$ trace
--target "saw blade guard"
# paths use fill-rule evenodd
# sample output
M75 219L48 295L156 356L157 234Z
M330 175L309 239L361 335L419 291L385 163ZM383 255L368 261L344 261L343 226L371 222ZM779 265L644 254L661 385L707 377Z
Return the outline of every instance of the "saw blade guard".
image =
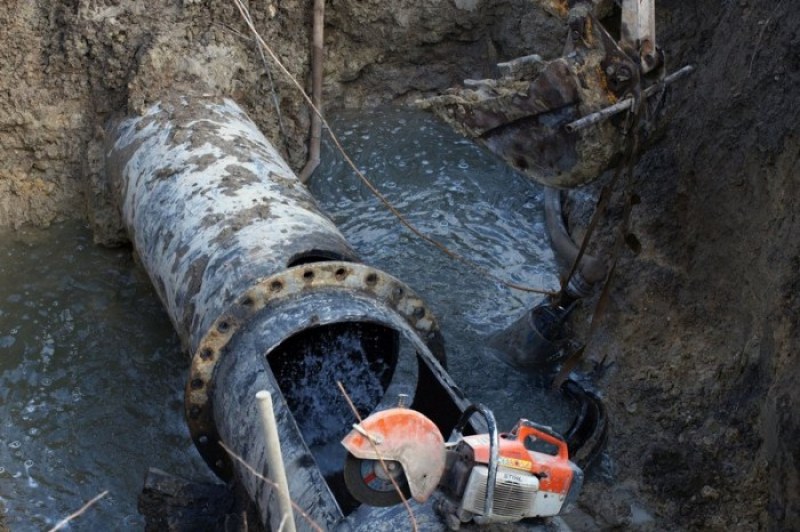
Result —
M393 408L373 414L355 426L353 430L341 442L350 454L362 460L374 460L395 461L400 463L405 474L412 497L419 502L425 502L437 487L445 468L446 455L444 439L437 426L423 414L407 408Z

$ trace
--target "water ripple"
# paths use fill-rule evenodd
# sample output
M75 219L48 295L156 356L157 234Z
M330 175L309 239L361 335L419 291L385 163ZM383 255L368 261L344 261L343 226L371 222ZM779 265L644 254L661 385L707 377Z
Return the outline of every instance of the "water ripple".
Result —
M7 512L8 525L15 531L47 529L101 491L109 489L113 497L101 502L81 519L85 529L108 530L109 524L124 521L128 527L141 528L142 522L136 511L136 501L149 465L203 479L209 473L194 451L185 426L180 401L187 365L179 344L148 281L131 259L129 251L99 249L92 244L90 232L78 224L67 224L44 231L29 230L19 233L0 233L0 301L4 301L0 321L0 449L0 497ZM176 397L177 403L165 409L165 399Z
M345 147L389 200L418 228L497 276L518 283L552 289L557 286L556 264L544 229L543 190L481 148L459 136L427 114L399 109L383 109L367 112L344 112L333 118L332 129L353 132L342 140ZM439 318L445 335L450 373L473 400L484 402L496 410L501 427L508 428L520 415L558 426L565 422L565 406L546 389L542 376L523 375L499 362L483 344L486 336L508 325L537 301L536 296L511 290L449 258L402 228L395 218L368 192L330 144L324 143L321 165L311 180L311 189L365 261L381 268L408 283L423 296Z

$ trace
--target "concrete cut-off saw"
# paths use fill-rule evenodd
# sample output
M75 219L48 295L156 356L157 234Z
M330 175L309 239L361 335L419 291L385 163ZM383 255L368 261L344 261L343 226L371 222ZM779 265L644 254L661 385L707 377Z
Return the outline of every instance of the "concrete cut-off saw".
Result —
M570 460L567 441L550 428L522 418L508 433L498 433L492 411L481 405L471 405L464 412L446 443L436 424L422 414L406 407L392 408L373 414L357 425L341 442L348 452L344 469L345 484L352 495L363 504L374 506L390 506L401 503L404 498L424 502L435 495L437 508L451 529L457 530L461 524L473 521L478 524L513 522L528 518L556 516L576 499L583 482L583 471ZM482 414L486 421L487 433L464 436L462 432L475 412Z

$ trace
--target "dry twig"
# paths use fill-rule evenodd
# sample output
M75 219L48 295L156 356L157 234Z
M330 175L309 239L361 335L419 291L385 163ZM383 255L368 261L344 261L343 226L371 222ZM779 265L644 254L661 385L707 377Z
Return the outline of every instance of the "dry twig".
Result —
M80 509L58 522L54 527L49 530L49 532L55 532L62 529L75 519L79 517L100 500L110 493L106 490L93 498L82 506Z
M275 86L269 65L267 61L262 48L256 40L255 44L258 51L270 85L272 101L276 111L279 129L285 144L286 135L278 98ZM249 11L244 5L244 16L249 26L254 27L254 25Z
M232 450L223 442L219 441L219 445L224 449L229 456L240 463L252 474L257 478L262 481L277 489L277 483L264 476L257 471L241 457ZM291 500L292 507L307 521L312 528L318 532L324 532L323 528L318 525L311 516L306 513L298 504Z

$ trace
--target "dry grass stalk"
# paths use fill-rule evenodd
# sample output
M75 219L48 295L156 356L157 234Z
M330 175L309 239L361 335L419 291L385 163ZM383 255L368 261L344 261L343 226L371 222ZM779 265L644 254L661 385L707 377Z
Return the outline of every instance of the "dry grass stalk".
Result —
M240 463L253 475L260 480L277 489L278 485L272 480L264 476L257 471L241 457L232 450L223 442L219 440L219 444L229 456ZM324 529L315 522L313 518L304 511L298 504L291 500L292 507L307 521L312 528L318 532L324 532Z
M258 51L270 85L272 101L277 115L278 125L281 136L285 144L286 138L286 134L276 90L272 74L262 48L256 40L255 44ZM249 11L245 6L245 10L243 14L246 18L248 25L253 26L253 22ZM241 36L249 41L245 36L240 34Z
M49 530L49 532L55 532L62 529L72 521L79 517L100 500L108 495L109 491L107 489L93 498L82 506L80 509L58 522L54 527Z

